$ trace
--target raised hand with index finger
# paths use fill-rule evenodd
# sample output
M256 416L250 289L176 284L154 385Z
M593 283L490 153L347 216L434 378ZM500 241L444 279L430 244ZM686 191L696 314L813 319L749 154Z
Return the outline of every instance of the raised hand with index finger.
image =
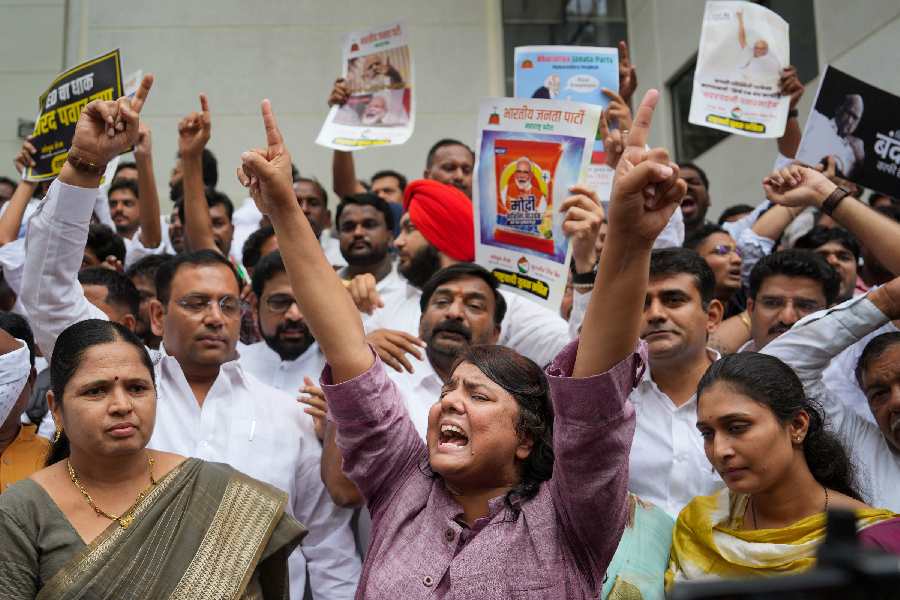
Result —
M249 189L261 212L269 214L280 206L296 205L296 197L293 191L292 183L291 156L286 148L269 100L262 101L261 110L265 128L267 145L266 149L255 149L244 152L241 156L242 166L238 168L237 175L240 182Z
M183 158L196 157L200 156L211 136L211 120L208 99L204 93L199 95L201 111L191 113L180 121L178 127L179 138L178 143L179 153Z
M83 169L101 173L106 164L115 157L129 150L138 139L139 115L148 96L154 80L153 75L146 74L133 99L124 96L115 101L106 101L96 100L88 104L83 110L77 123L69 153L71 163L81 165Z
M645 95L636 113L632 127L625 141L625 147L616 169L608 215L610 232L614 231L652 245L656 238L663 230L686 192L686 183L678 177L679 171L677 166L669 160L668 152L664 148L646 149L646 144L659 94L657 90L649 90Z

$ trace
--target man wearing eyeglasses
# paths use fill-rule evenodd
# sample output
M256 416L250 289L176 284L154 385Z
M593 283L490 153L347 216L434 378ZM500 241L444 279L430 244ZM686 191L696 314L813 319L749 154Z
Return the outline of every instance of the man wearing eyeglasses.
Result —
M150 303L152 331L163 339L158 352L154 351L157 394L157 416L150 448L223 463L289 493L288 512L310 529L302 547L289 557L291 597L302 598L308 577L315 600L353 598L361 568L348 524L353 513L332 504L319 475L321 451L312 423L292 394L284 393L247 372L236 358L241 318L241 284L235 266L217 249L207 249L181 254L160 266L155 277L157 298ZM57 336L70 325L91 318L107 319L106 315L88 301L77 279L98 187L104 164L134 144L139 120L125 100L90 104L82 113L67 162L31 222L26 239L27 254L20 299L27 312L39 347L50 357ZM115 113L123 120L117 128L111 125Z
M260 332L264 341L249 345L239 344L240 363L244 369L270 385L293 395L307 386L307 378L311 383L317 381L325 365L325 360L303 318L296 303L280 252L276 251L265 256L257 263L252 281L254 293L258 299L257 314Z

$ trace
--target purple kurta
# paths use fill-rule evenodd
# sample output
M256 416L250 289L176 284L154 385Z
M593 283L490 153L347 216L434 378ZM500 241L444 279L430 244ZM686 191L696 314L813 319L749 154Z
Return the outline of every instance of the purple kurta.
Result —
M461 508L447 491L440 477L429 476L427 447L416 432L397 391L379 358L365 374L333 386L330 369L326 367L322 380L331 418L335 423L345 471L365 497L372 516L372 536L356 597L368 600L411 600L421 598L535 599L583 599L598 598L607 567L617 547L625 523L628 458L635 425L634 410L627 398L643 372L643 347L605 373L584 379L571 378L578 341L566 345L547 370L555 416L554 433L555 462L552 479L542 484L537 496L520 504L518 514L509 509L502 496L489 502L490 514L470 528L461 525Z

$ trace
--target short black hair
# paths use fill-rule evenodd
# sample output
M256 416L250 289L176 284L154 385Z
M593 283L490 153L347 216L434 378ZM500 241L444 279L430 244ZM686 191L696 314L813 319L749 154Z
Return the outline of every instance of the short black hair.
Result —
M127 268L125 274L130 279L141 276L155 281L155 277L158 270L161 265L174 257L173 255L165 253L159 254L148 255L140 259Z
M377 195L369 192L344 197L337 208L334 222L338 231L340 230L341 215L347 205L371 206L382 213L386 227L389 232L393 232L394 228L394 218L393 213L387 201Z
M811 250L801 249L789 249L776 252L760 259L751 271L749 279L749 297L755 300L758 292L765 280L772 276L779 275L790 277L803 277L819 282L822 286L827 305L832 305L838 297L841 283L840 277L834 268L829 265L825 259Z
M205 190L205 195L208 207L211 208L220 205L224 206L229 220L232 221L234 206L228 196L221 192L212 188L208 187ZM185 221L185 208L183 198L180 201L176 202L179 218L183 224Z
M119 172L125 169L133 169L137 170L136 162L132 161L120 161L116 167L113 179L119 174Z
M12 179L8 177L4 176L0 176L0 184L4 184L4 183L12 186L14 190L18 187L18 184Z
M78 274L78 280L83 285L92 285L101 286L107 289L107 303L126 310L134 316L138 317L140 304L140 295L136 287L126 275L103 267L94 267L82 270Z
M466 277L472 277L482 279L493 291L495 301L494 320L495 325L500 326L505 316L507 308L506 301L500 291L498 281L490 271L474 263L460 262L444 268L435 273L423 286L420 301L421 313L425 313L431 297L437 288L445 283Z
M395 170L385 169L386 170L381 170L372 175L371 180L374 184L375 180L387 177L392 177L397 179L400 190L404 192L408 182L406 177Z
M328 193L324 187L317 179L309 177L298 176L294 181L294 183L308 183L314 186L323 202L327 209L328 203Z
M718 224L721 225L726 222L730 218L734 216L752 212L755 208L747 204L736 204L738 205L733 205L723 210L718 219Z
M466 148L471 155L474 161L475 157L475 153L469 146L458 140L450 138L443 138L434 144L428 151L426 162L426 169L431 168L433 164L435 155L438 150L444 147L457 145Z
M292 162L291 165L292 177L292 181L295 182L301 177L300 172L295 163Z
M286 273L286 269L280 251L275 251L262 257L255 266L252 281L252 289L258 300L261 299L266 283L280 273Z
M695 250L675 247L653 250L651 255L649 275L650 279L662 277L668 277L683 274L692 275L697 290L700 294L702 306L706 309L714 298L715 286L715 275L707 263Z
M201 155L202 173L202 177L205 187L215 188L218 182L218 171L217 160L214 154L208 148L204 148ZM180 152L175 155L180 159Z
M689 234L685 239L682 247L685 248L696 251L699 246L710 236L716 233L723 233L727 235L731 235L725 230L721 226L709 223L705 223Z
M127 179L123 180L114 181L110 186L107 192L107 198L114 192L122 189L130 191L137 199L139 196L139 189L137 183L131 180Z
M170 301L171 284L178 270L183 266L211 266L222 265L227 267L233 274L239 290L242 288L240 276L232 263L216 250L205 249L191 252L179 254L161 264L158 268L155 279L157 298L164 306Z
M33 368L36 354L34 336L29 323L24 317L17 313L12 312L0 311L0 328L8 333L13 337L24 341L29 351L30 363Z
M853 235L848 231L840 227L829 228L817 226L798 239L794 245L795 248L802 249L815 250L825 244L833 241L841 244L844 248L852 253L857 260L860 258L860 247L859 243Z
M707 191L709 191L709 181L707 176L704 170L694 163L690 162L679 162L678 165L680 170L687 168L695 170L698 174L703 184Z
M855 370L855 377L862 390L864 385L863 378L866 371L871 363L881 357L883 353L893 346L900 343L900 332L887 332L874 337L867 343L858 360Z
M891 205L889 206L880 206L873 209L877 212L895 221L896 222L900 222L900 206L896 205Z
M92 223L89 227L86 248L91 250L99 261L103 261L109 256L113 256L124 263L126 251L125 245L123 239L110 228L106 225L98 223Z
M255 267L262 257L261 251L264 244L271 238L275 236L274 227L270 225L258 229L251 234L244 243L242 250L242 262L245 268L252 269Z

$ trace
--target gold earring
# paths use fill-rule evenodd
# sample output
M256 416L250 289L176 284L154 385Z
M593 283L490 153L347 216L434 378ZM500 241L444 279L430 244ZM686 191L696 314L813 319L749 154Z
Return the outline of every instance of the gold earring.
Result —
M61 437L62 433L62 429L61 428L56 430L55 435L53 441L54 444L58 443Z

